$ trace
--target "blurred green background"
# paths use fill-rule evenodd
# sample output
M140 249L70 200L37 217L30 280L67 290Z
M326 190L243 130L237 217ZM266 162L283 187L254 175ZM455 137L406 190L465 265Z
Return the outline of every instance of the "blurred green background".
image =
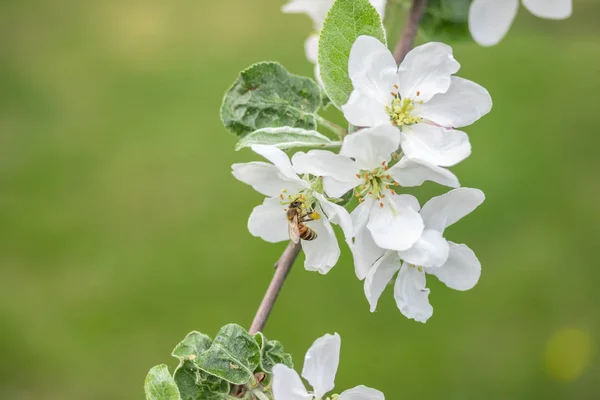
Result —
M191 329L214 335L221 325L233 321L248 327L273 272L273 264L286 244L270 245L247 233L246 218L262 197L230 176L230 164L257 158L249 151L233 152L235 140L221 125L217 112L223 94L242 68L260 60L277 60L293 72L312 76L312 66L304 60L303 43L312 26L307 17L280 14L281 1L134 0L76 1L9 0L0 3L0 399L141 399L144 376L153 365L166 362L175 367L169 351ZM264 333L282 341L300 369L305 351L316 338L327 332L340 332L343 342L337 392L361 383L384 391L388 399L585 399L600 398L599 332L600 162L597 151L600 80L600 3L575 0L575 15L564 23L536 19L522 8L509 36L499 46L487 49L471 44L455 45L455 55L462 65L460 74L489 88L495 103L491 114L469 128L474 154L454 170L465 186L481 188L488 195L483 207L448 231L446 237L474 248L484 266L481 281L471 292L458 293L429 278L434 315L426 325L407 320L397 310L390 290L383 294L378 311L371 315L346 247L338 265L326 276L294 268ZM417 191L422 202L445 189L428 183Z

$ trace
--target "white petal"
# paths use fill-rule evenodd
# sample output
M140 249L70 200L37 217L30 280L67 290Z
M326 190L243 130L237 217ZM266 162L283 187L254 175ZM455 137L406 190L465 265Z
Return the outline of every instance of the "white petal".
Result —
M370 311L373 312L376 310L378 300L396 272L400 269L401 262L397 251L388 251L370 268L364 283L364 289L365 295L370 305Z
M447 92L435 95L431 100L421 105L417 105L414 113L437 124L449 128L457 128L470 125L489 112L492 106L492 100L488 91L481 86L471 81L458 77L453 76L451 86Z
M414 196L406 195L399 195L395 196L389 196L382 202L384 206L376 204L372 207L367 226L373 237L374 242L380 247L391 250L405 250L409 248L418 240L422 233L424 225L420 215L414 208L414 203L418 202Z
M248 163L232 164L232 174L239 180L251 186L260 193L270 197L277 197L285 189L290 192L295 192L300 190L301 186L294 180L285 179L280 173L278 168L271 164L263 162L252 162Z
M410 266L405 262L402 266L395 283L394 290L394 296L398 307L403 315L411 319L424 323L433 315L433 309L429 302L428 298L430 290L425 287L426 283L425 273L417 267Z
M422 235L416 243L408 250L398 252L399 256L405 261L413 265L428 267L438 267L442 265L448 260L449 252L449 246L448 241L444 239L441 232L431 229L425 229Z
M325 197L318 193L314 193L314 196L318 199L322 209L325 214L323 217L325 217L331 222L340 226L344 234L346 241L352 250L353 245L352 241L353 235L353 229L352 220L347 210L341 206L328 201Z
M366 227L369 217L370 211L374 201L371 197L367 197L364 202L361 203L352 211L351 216L353 224L355 240L352 250L355 267L355 272L359 280L365 279L369 270L376 260L384 254L385 250L376 245L369 230Z
M399 130L392 125L380 125L375 127L364 129L346 136L342 145L340 152L341 155L355 159L358 168L366 170L371 170L380 167L383 162L389 162L391 159L391 154L397 150L400 143L400 137Z
M312 150L307 153L301 152L296 152L292 158L293 169L299 174L311 174L315 176L328 176L333 178L338 181L358 182L356 175L359 171L354 161L348 157L324 150Z
M450 250L448 259L446 263L440 267L436 268L427 268L426 272L434 275L449 288L462 291L468 290L474 287L480 278L481 272L481 264L472 250L467 245L450 242Z
M459 70L460 65L453 57L451 47L442 43L435 42L431 42L415 48L408 53L400 66L398 73L401 97L416 100L427 101L437 94L446 92L451 84L450 77Z
M387 4L387 0L370 0L370 3L375 7L381 18L383 20L385 16L385 9Z
M354 236L356 236L360 230L366 227L371 209L372 206L375 200L371 197L366 197L364 201L362 202L351 212L351 216L354 229Z
M355 272L359 280L365 279L370 269L376 261L385 253L385 249L383 249L376 244L373 239L370 231L365 226L356 233L354 244L352 250L355 267Z
M311 399L314 397L308 393L301 380L299 375L292 369L282 364L276 364L273 368L273 392L274 400L306 400Z
M376 38L364 35L357 38L351 49L348 65L348 73L353 85L354 89L360 91L384 105L389 104L392 99L390 92L394 90L396 83L398 67L392 54L388 48Z
M306 13L313 21L314 26L316 30L320 30L323 24L325 18L329 10L333 4L335 0L293 0L283 6L281 10L285 13Z
M372 94L363 90L353 89L347 103L341 107L344 116L348 122L355 126L366 127L370 127L383 124L389 124L391 120L389 115L386 110L385 105L379 98L372 97ZM391 96L388 92L389 99L391 102Z
M421 160L414 160L404 157L388 171L395 181L404 187L412 187L421 185L427 180L435 182L442 185L455 188L460 186L458 179L453 173L446 169Z
M304 49L305 47L305 53L307 58L311 63L316 64L318 63L318 49L319 35L314 34L309 36L305 42Z
M401 146L406 156L410 158L422 160L438 166L452 166L467 158L471 153L471 145L467 134L461 131L449 129L423 123L416 124L404 127L400 135L401 141Z
M289 239L288 228L288 224L285 210L285 206L280 204L280 198L266 198L262 204L254 208L249 218L248 225L248 229L253 236L259 237L268 242L275 243Z
M485 197L484 193L480 189L466 188L458 188L439 196L432 198L425 204L421 210L421 215L428 229L434 229L443 232L449 226L463 218L474 210L484 201Z
M565 19L571 16L572 12L572 0L523 0L524 6L533 14L538 17L548 19Z
M383 393L375 389L374 389L361 385L354 388L342 392L338 398L338 400L385 400L385 397Z
M518 0L473 0L469 10L469 15L468 20L469 24L469 28L474 40L482 46L492 46L497 44L507 33L517 13L518 7Z
M309 241L301 240L302 245L305 255L305 269L311 271L317 271L322 274L328 273L337 262L340 255L340 249L335 234L331 225L327 218L322 218L318 220L306 222L306 225L315 231L318 235L316 239ZM322 213L322 209L317 206L317 211Z
M327 334L321 337L314 342L307 352L305 357L302 375L311 385L314 390L314 395L316 399L321 399L322 396L334 388L334 383L339 363L341 340L340 336L336 332L333 335Z
M323 177L323 188L325 193L329 196L333 198L339 198L358 185L360 182L359 180L351 181L338 181L333 178L329 177Z
M294 180L298 182L302 182L302 181L293 170L290 160L286 153L274 146L264 145L252 145L251 148L253 151L267 159L277 167L283 176L289 179Z

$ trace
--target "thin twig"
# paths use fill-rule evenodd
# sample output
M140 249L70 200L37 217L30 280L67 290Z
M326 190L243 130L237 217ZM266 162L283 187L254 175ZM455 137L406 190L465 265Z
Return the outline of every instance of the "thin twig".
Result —
M414 0L410 10L407 22L394 49L394 57L397 63L400 64L410 50L416 37L420 21L423 15L427 1L428 0Z
M343 139L347 133L346 129L320 116L321 115L316 115L316 117L318 124L322 125L332 132L336 134L340 139Z
M301 245L290 242L277 263L275 272L271 282L260 305L250 328L249 333L254 334L263 330L272 309L279 293L288 274L301 249Z

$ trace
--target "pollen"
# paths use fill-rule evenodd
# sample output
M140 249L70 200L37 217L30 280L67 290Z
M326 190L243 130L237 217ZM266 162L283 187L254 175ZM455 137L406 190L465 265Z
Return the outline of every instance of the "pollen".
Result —
M359 178L360 180L361 176L360 174L356 174L357 178Z
M315 211L314 211L308 215L310 216L309 217L313 220L319 220L321 217L319 213Z
M414 101L410 99L402 99L396 96L389 105L385 106L387 112L393 125L401 126L406 125L411 125L419 123L423 120L419 117L411 115L415 108Z
M417 91L416 94L416 96L420 96L420 91Z
M382 209L384 206L384 204L380 202L379 204Z

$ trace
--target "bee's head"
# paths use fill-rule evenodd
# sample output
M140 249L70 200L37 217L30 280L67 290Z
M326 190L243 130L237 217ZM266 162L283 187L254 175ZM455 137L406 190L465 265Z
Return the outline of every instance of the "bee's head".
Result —
M302 201L298 200L294 200L290 205L290 207L294 208L298 208L302 207L303 203Z

